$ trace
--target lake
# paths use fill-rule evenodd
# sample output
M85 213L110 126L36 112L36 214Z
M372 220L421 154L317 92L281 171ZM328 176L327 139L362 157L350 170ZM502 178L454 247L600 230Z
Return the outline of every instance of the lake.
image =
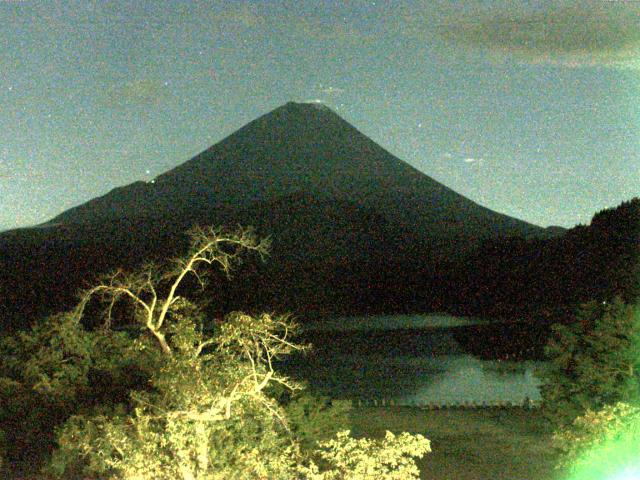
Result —
M526 401L540 401L539 380L533 372L546 366L545 362L530 360L522 361L480 358L468 352L456 338L455 332L464 327L477 324L480 320L436 315L408 315L332 319L324 324L315 324L305 329L305 337L313 342L315 348L308 355L291 357L285 364L285 371L307 380L312 388L320 390L334 398L345 398L367 402L392 402L397 405L447 406L464 404L487 405L506 404L522 404Z

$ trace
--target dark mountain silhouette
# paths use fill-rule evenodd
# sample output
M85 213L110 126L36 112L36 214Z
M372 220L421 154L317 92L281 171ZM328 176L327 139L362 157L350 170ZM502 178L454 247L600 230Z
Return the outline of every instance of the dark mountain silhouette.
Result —
M238 211L258 203L275 201L285 196L303 193L320 198L344 200L371 207L392 223L437 238L459 235L480 238L508 235L545 236L543 229L482 207L458 194L393 156L326 107L320 105L288 103L252 122L189 161L158 177L154 183L139 182L113 190L106 195L69 210L53 219L53 223L94 223L126 218L192 216L198 212L224 210Z
M153 183L135 182L72 209L35 228L0 233L0 292L4 317L21 323L70 305L73 292L93 275L120 266L131 267L145 260L174 256L186 245L183 232L194 224L254 225L260 234L273 236L273 255L266 266L249 262L223 296L218 290L216 299L224 306L301 310L321 313L371 311L400 311L438 307L445 295L437 290L438 280L450 263L459 260L484 241L510 237L541 239L560 235L559 229L544 229L482 207L399 160L323 105L289 103L257 119L184 164L157 177Z

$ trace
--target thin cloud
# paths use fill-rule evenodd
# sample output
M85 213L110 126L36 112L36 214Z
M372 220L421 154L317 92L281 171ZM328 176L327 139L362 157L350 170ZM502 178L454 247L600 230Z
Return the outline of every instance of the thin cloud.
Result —
M321 86L320 92L327 95L338 95L344 93L344 89L337 87L330 86L322 88Z
M640 68L640 4L628 2L601 2L593 5L553 8L540 12L524 14L505 11L491 16L485 15L475 19L469 18L440 25L438 31L442 38L449 43L463 47L482 50L496 57L511 57L528 63L562 65L568 67L598 66L624 68Z
M340 20L327 24L319 19L307 18L300 16L294 16L286 24L291 26L298 35L318 41L327 42L334 42L341 45L349 44L360 45L373 41L377 38L373 33L367 32L353 24L347 23Z
M104 103L111 107L124 107L129 105L142 106L147 106L158 105L167 100L170 95L165 82L155 80L143 79L139 79L131 81L115 84L106 90L105 94Z

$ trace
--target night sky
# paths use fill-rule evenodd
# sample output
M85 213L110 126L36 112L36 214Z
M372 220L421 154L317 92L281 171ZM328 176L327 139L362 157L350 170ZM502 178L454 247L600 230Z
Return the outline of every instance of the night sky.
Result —
M553 2L332 1L118 1L0 0L0 230L40 223L69 208L125 184L154 177L182 163L260 115L290 101L322 101L384 148L452 189L489 208L543 226L588 223L594 212L640 195L640 1Z

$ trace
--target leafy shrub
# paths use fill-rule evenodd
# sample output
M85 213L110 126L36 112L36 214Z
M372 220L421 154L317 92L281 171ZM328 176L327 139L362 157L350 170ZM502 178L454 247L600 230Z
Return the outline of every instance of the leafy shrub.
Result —
M415 458L420 458L431 451L429 440L420 435L413 435L405 432L398 436L387 431L384 440L374 440L366 438L357 439L351 438L349 430L339 432L334 439L319 443L319 448L315 456L319 464L311 462L309 466L300 467L300 471L307 480L411 480L419 478L419 470L415 462Z
M315 448L317 442L327 440L335 436L338 432L349 428L351 423L350 414L352 406L350 401L342 400L333 400L327 397L313 395L304 391L293 396L290 402L284 404L285 414L292 432L298 440L302 449L307 450Z
M55 444L54 428L60 425L73 414L128 402L130 390L137 388L143 388L149 375L140 369L149 369L151 362L138 351L139 341L132 339L127 333L109 330L89 331L82 326L71 311L50 317L37 324L30 331L21 332L14 337L5 337L0 344L0 426L6 433L6 458L11 461L17 461L26 456L34 460L38 458L42 460L51 452Z

